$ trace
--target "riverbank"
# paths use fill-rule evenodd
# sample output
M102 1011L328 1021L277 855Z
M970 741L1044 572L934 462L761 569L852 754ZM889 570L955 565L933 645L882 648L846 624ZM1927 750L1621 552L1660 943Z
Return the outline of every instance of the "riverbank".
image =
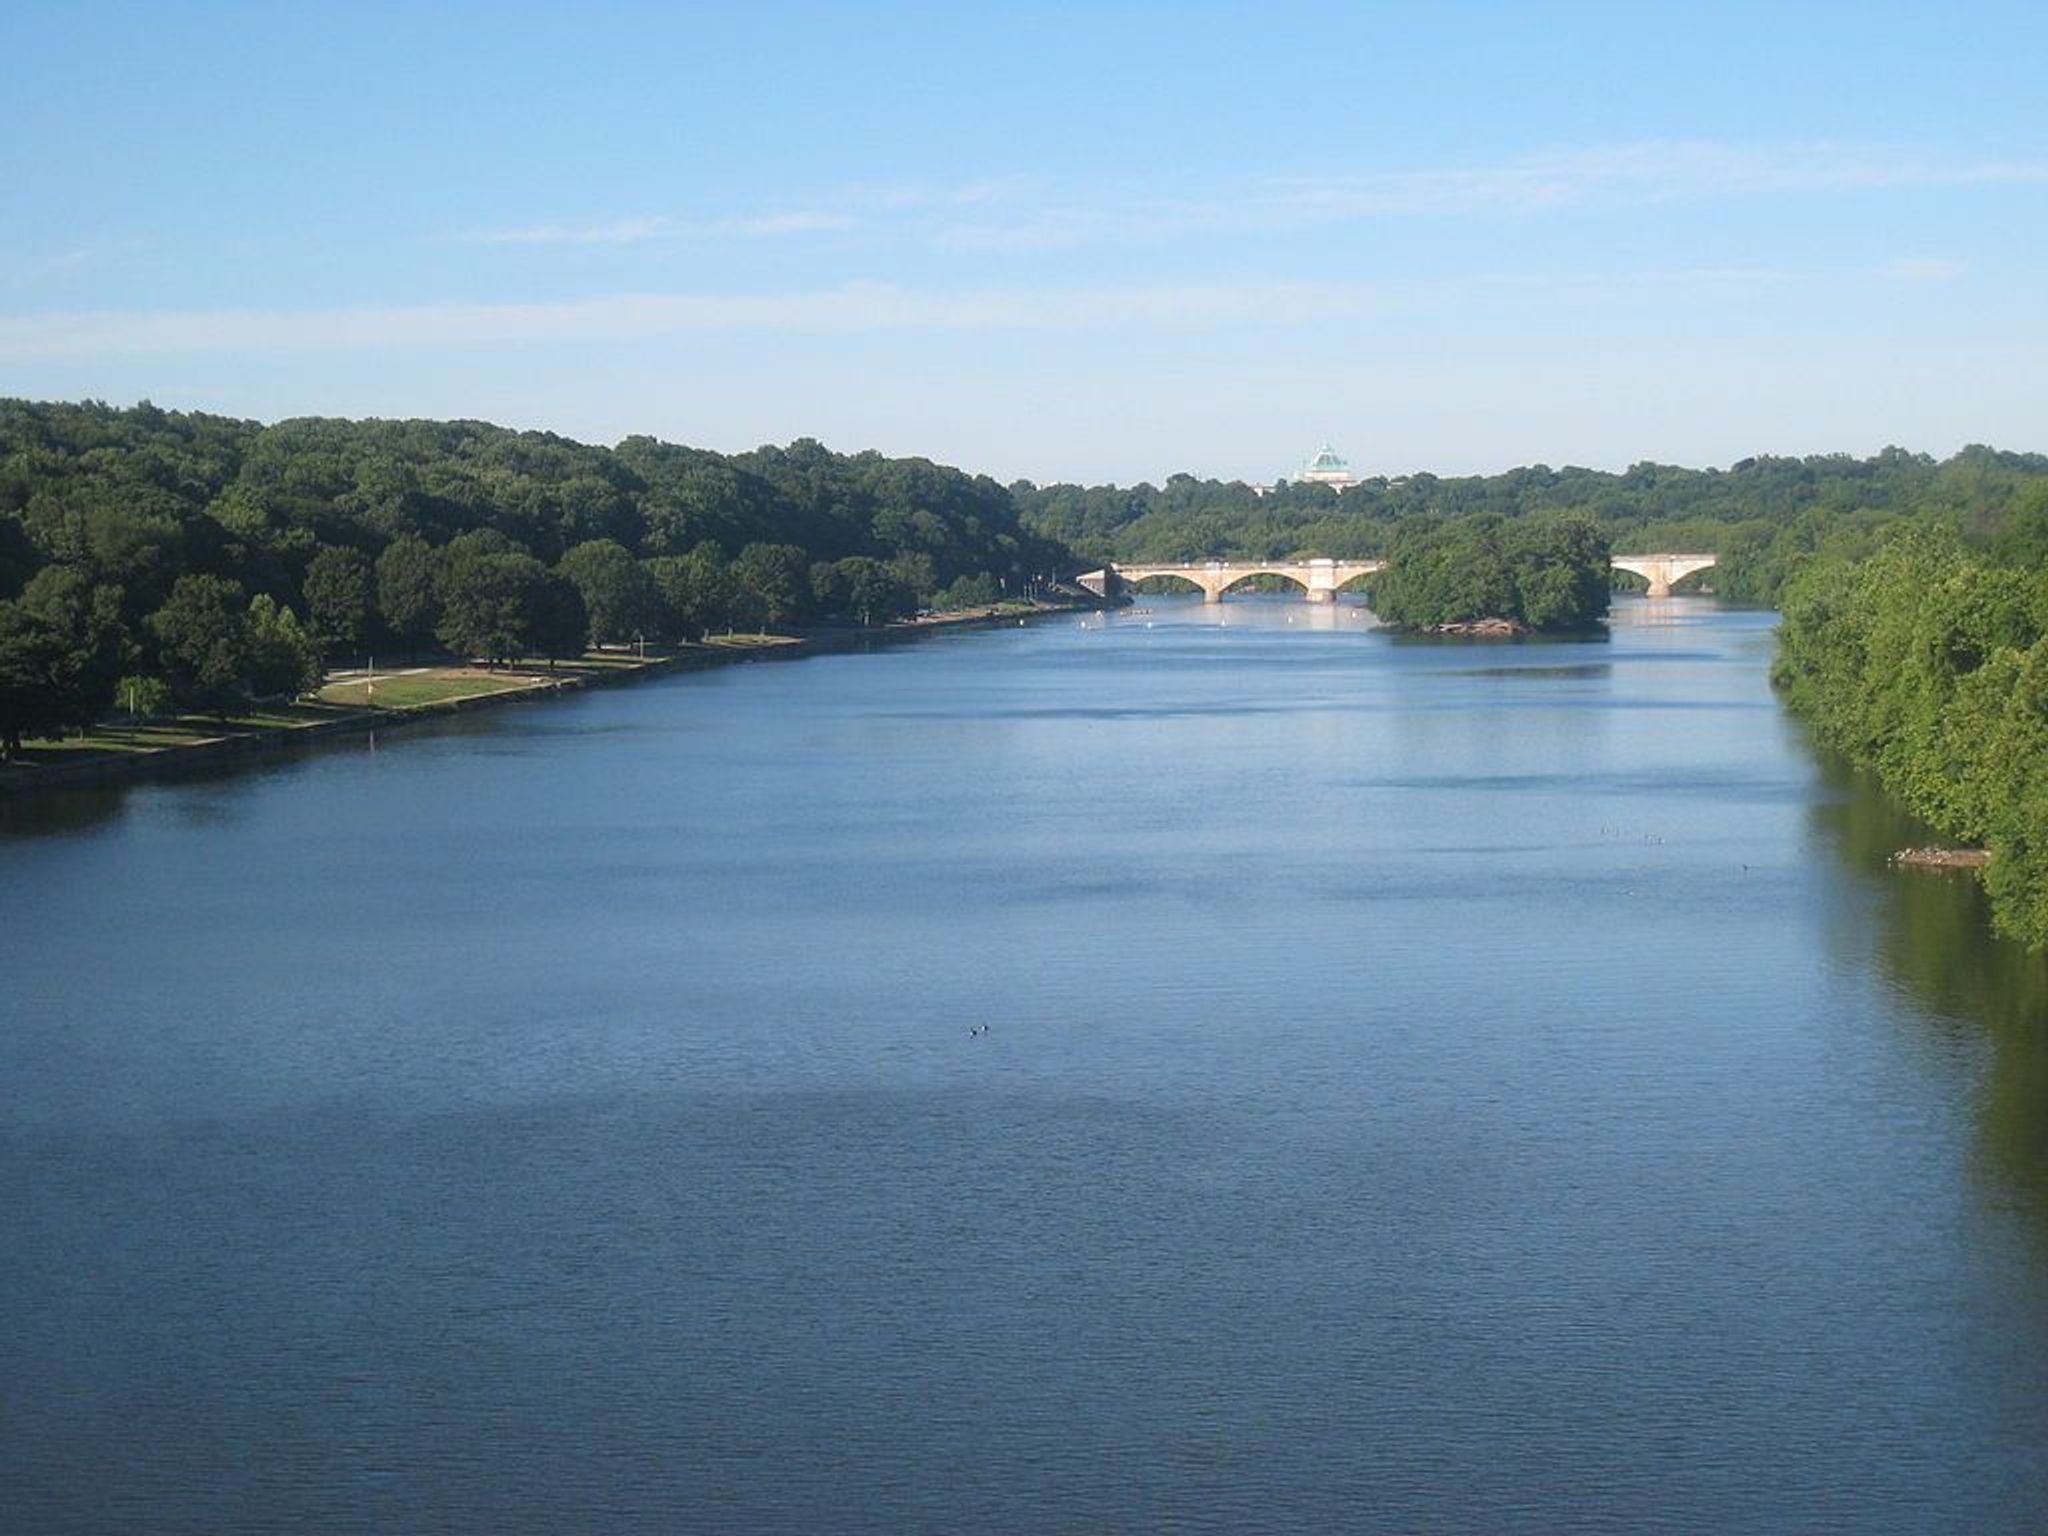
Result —
M284 753L339 738L366 736L449 715L629 682L652 676L756 661L787 660L906 640L941 630L1000 626L1099 607L1099 603L1078 601L1013 603L922 616L874 628L816 628L793 633L722 636L644 654L599 650L572 661L488 668L458 663L385 672L344 671L331 674L319 693L288 704L251 709L220 719L190 716L104 725L78 738L33 744L20 760L0 765L0 799L173 777Z
M1981 848L1932 846L1903 848L1892 854L1886 862L1893 867L1947 869L1983 869L1990 863L1990 851Z

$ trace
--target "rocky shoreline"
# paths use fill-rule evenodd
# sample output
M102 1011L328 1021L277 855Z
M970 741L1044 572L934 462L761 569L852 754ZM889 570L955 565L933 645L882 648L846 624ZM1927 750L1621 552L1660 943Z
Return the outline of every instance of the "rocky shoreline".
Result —
M1530 627L1520 621L1506 618L1490 617L1463 621L1453 621L1426 627L1422 632L1437 635L1489 638L1519 638L1533 633Z
M1990 862L1989 850L1978 848L1906 847L1890 855L1887 862L1892 867L1963 869L1982 868Z

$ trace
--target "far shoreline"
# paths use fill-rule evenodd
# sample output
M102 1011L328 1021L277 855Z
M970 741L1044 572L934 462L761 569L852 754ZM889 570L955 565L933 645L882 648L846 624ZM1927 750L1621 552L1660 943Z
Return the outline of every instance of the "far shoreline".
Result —
M666 649L664 654L644 659L593 650L582 659L545 670L523 662L504 672L509 686L396 707L343 704L309 705L295 701L290 709L308 711L301 719L238 727L185 717L178 724L191 738L169 745L102 751L78 761L0 764L0 804L66 792L185 777L260 761L352 737L363 737L475 710L529 702L661 676L753 662L793 660L899 642L943 631L1000 627L1109 606L1098 600L1013 603L931 614L871 628L809 628L793 634L717 638ZM464 670L470 665L458 662L442 670Z

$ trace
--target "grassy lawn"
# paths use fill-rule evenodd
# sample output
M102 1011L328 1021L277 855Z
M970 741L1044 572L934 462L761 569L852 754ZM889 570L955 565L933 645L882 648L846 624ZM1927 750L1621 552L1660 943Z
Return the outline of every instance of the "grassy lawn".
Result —
M574 662L565 661L558 664L558 670L579 671L600 671L629 670L646 664L663 660L674 653L669 647L650 647L644 657L629 651L590 652Z
M361 679L324 686L317 697L326 703L349 706L375 705L384 708L407 708L453 699L480 696L530 686L532 679L527 676L462 672L433 672L380 678L373 684Z
M239 730L290 729L333 717L334 711L306 705L260 707L227 716L223 723L229 728ZM201 723L197 718L190 722L196 726Z
M407 709L458 699L509 692L580 677L629 671L695 650L727 651L772 648L796 643L793 637L765 633L710 637L700 645L649 651L646 656L618 651L596 652L549 667L545 661L528 660L494 671L460 664L414 669L370 679L354 673L329 682L312 697L290 705L257 706L222 719L209 716L182 716L125 724L107 721L84 735L26 742L17 767L56 766L101 756L151 753L233 735L298 728L373 705L381 709Z
M700 643L703 647L715 649L743 649L772 647L797 643L796 637L762 633L741 633L729 635L708 636Z
M125 726L104 724L83 735L68 736L61 740L33 739L25 743L21 759L25 764L70 762L97 755L147 752L191 744L218 736L221 730L211 722L172 720Z
M25 743L20 764L52 766L82 761L97 756L149 753L235 735L299 727L332 717L337 711L315 705L294 706L258 708L221 719L209 716L182 716L130 723L104 722L83 735L71 735L59 740L33 739Z

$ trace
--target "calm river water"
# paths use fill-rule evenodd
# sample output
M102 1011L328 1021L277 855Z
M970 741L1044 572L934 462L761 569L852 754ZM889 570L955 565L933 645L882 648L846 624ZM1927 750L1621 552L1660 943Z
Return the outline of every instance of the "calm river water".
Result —
M936 637L874 653L738 668L476 717L251 772L0 812L0 1527L10 1532L1970 1532L2048 1531L2048 1073L2042 969L1986 937L1966 880L1882 869L1913 829L1813 755L1766 688L1771 619L1694 600L1624 602L1597 644L1397 643L1359 611L1255 598Z

